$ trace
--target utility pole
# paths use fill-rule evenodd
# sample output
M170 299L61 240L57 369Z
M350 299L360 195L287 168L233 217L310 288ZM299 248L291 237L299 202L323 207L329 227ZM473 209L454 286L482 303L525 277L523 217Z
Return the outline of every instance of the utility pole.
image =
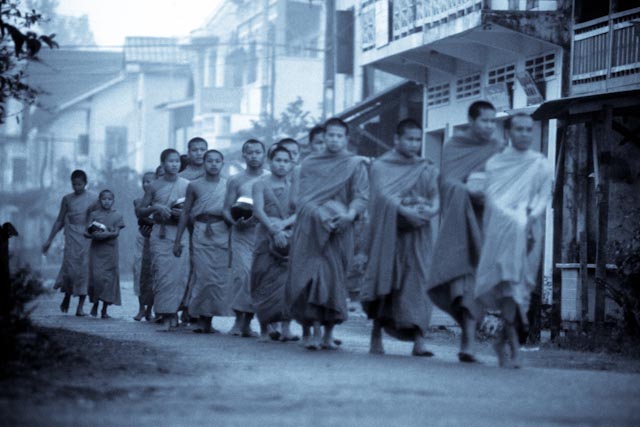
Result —
M324 120L329 116L333 116L334 112L335 72L335 38L336 34L335 21L335 0L325 0L325 41L323 99L322 119Z

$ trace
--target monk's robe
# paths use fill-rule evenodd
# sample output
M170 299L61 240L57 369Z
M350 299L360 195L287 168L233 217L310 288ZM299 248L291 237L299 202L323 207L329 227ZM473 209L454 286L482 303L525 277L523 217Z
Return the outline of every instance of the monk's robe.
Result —
M405 340L414 340L416 333L426 334L429 325L432 307L427 291L427 285L432 253L432 239L430 223L419 228L398 226L399 206L405 198L421 198L428 204L432 204L438 196L437 170L428 160L417 157L409 159L392 150L374 162L370 171L371 187L369 246L369 260L361 293L364 309L370 319L378 319L387 333L397 338Z
M184 296L187 284L189 263L188 258L188 251L183 250L180 257L175 257L173 253L173 247L177 231L177 223L175 219L164 220L155 214L150 241L150 248L152 257L154 305L155 313L166 314L176 313ZM169 207L179 199L186 196L186 191L189 181L178 176L175 182L169 182L162 180L155 181L151 204L160 204ZM181 243L185 248L188 244L188 238L184 233Z
M366 209L369 193L368 176L364 158L345 152L337 155L322 153L310 156L304 160L301 166L296 205L297 218L292 237L286 292L287 304L294 319L301 323L318 321L322 323L340 323L347 319L348 312L346 302L347 297L346 274L352 262L354 247L353 224L340 233L327 231L323 226L338 210L346 213L349 208L353 208L360 214Z
M149 236L144 235L138 230L136 237L133 265L134 294L139 297L144 305L151 305L153 302L152 277L151 258ZM134 207L138 207L143 199L136 199L134 202Z
M118 243L117 238L110 238L103 240L91 240L90 248L89 267L89 286L88 293L91 303L95 303L101 301L110 304L121 305L121 296L119 276L119 266ZM89 222L96 221L106 226L109 231L119 230L125 227L122 215L115 210L105 211L101 209L91 213Z
M76 296L87 295L88 289L89 265L89 253L90 241L83 236L86 230L89 209L97 202L98 198L97 194L91 191L86 191L79 195L73 193L65 195L63 202L67 207L67 212L64 221L64 248L62 264L53 289L61 289L61 292L72 294Z
M544 231L543 216L551 195L553 167L543 154L530 150L520 151L509 146L505 151L492 157L486 164L486 197L484 217L484 240L477 272L475 295L486 308L498 309L498 301L502 298L512 298L517 304L522 325L526 325L531 292L535 286L542 253L542 242ZM528 233L526 227L528 212L533 222Z
M285 289L287 278L287 271L288 257L274 249L271 242L269 230L264 224L260 223L257 227L256 238L256 244L251 271L251 296L254 309L259 321L268 323L289 320L288 311L285 299ZM274 189L270 187L270 176L261 178L264 184L264 203L263 210L268 217L280 220L285 219L292 215L293 211L291 204L291 185L288 181L286 187Z
M254 313L250 292L250 276L256 237L257 219L252 217L249 221L249 227L244 229L240 229L236 226L232 226L230 239L231 245L230 249L231 253L231 270L230 274L231 290L231 308L235 311L247 313ZM240 176L237 175L231 179L244 179L238 190L239 197L252 197L252 188L253 184L260 176L256 177Z
M193 243L192 239L193 235L194 227L193 221L191 219L187 226L189 234L189 272L186 291L181 304L181 308L187 307L191 297L191 293L193 286L193 272L194 268L193 263ZM178 174L180 177L192 181L204 177L205 173L204 167L194 168L189 166Z
M229 256L228 250L229 230L222 215L226 188L226 179L221 178L212 189L210 185L196 198L191 211L194 228L192 239L192 255L191 294L188 303L188 311L191 316L222 316L231 315L227 301L229 278L228 266Z
M429 292L432 302L442 310L448 313L458 322L462 321L463 308L467 310L474 318L481 314L474 299L475 271L479 257L482 241L482 203L471 200L465 184L470 174L474 172L482 172L488 159L502 149L503 143L495 140L483 143L465 135L452 137L443 147L440 181L441 213L441 223L433 253L433 264L430 272Z

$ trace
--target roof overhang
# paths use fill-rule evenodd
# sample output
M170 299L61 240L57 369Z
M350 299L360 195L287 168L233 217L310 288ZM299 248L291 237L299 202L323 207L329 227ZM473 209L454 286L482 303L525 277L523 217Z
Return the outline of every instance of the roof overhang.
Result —
M493 23L482 23L478 21L475 26L467 30L440 37L429 33L431 31L415 33L395 41L379 49L373 49L363 53L364 64L418 82L426 83L428 73L433 72L453 76L461 76L482 70L485 66L500 65L526 57L536 56L560 48L557 45Z
M613 115L625 115L633 113L637 114L640 109L640 90L631 90L603 93L594 95L578 96L549 101L542 104L533 114L535 120L564 119L573 123L577 123L589 121L593 119L593 115L601 112L606 105L610 105L613 109Z

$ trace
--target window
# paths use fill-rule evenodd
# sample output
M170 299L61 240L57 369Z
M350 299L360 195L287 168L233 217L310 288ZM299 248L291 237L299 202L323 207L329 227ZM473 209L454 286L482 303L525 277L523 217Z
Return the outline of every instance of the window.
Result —
M15 157L12 161L12 182L15 184L23 184L27 182L27 159L20 157Z
M510 65L502 66L489 70L488 75L488 85L505 82L509 85L514 83L515 79L515 63Z
M363 7L360 18L361 26L361 46L363 50L367 50L375 47L375 10L372 4L364 8Z
M456 99L463 99L472 97L480 95L481 90L480 77L480 73L463 78L458 79L456 83Z
M542 81L555 76L555 53L545 55L528 59L527 59L525 63L525 67L526 71L530 74L533 79L537 81Z
M87 134L80 134L79 136L78 134L77 147L77 151L79 155L86 156L89 154L89 135Z
M427 103L428 106L434 106L446 104L450 101L450 86L449 82L444 84L428 87L427 94L428 98Z
M122 158L127 156L127 128L119 126L107 126L105 130L105 153L107 158Z

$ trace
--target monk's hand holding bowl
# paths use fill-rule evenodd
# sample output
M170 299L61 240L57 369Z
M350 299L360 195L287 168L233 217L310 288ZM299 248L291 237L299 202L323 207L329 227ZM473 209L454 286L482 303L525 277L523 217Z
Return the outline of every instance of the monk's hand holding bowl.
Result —
M277 232L279 233L274 234L273 239L275 245L279 248L284 248L288 245L288 241L287 234L283 231Z
M339 214L335 217L333 219L331 223L333 226L335 232L340 233L344 231L350 224L354 222L355 218L355 214L348 212L343 214Z
M172 212L170 208L164 205L157 204L153 206L156 214L157 213L163 220L168 220L171 216Z
M277 234L284 230L284 226L281 220L272 220L270 226L270 230L271 234L275 236Z
M407 206L401 205L398 209L398 213L404 217L407 221L412 227L419 228L427 224L429 218L418 210Z

